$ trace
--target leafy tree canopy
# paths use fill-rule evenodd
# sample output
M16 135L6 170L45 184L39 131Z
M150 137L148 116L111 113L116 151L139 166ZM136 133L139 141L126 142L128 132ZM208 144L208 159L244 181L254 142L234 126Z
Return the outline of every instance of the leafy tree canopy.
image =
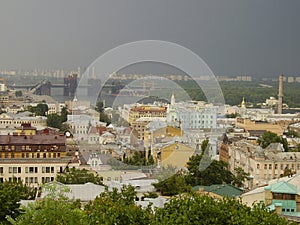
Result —
M205 155L195 155L193 156L192 156L187 164L187 167L189 172L187 176L186 175L187 183L193 186L198 185L206 185L208 186L214 184L231 183L234 179L234 175L227 169L228 165L226 162L222 161L218 161L214 160L210 162L209 156ZM201 166L207 162L208 164L207 168L200 169L200 165Z
M56 180L64 184L84 184L90 182L96 184L102 185L103 184L101 178L96 174L90 171L85 169L80 169L72 168L62 174L57 176Z
M37 116L46 116L46 114L48 111L48 105L43 103L39 103L39 104L36 105L38 106L30 106L28 107L28 111L32 112L33 113Z
M138 225L147 224L152 224L153 218L153 213L150 208L143 209L139 206L137 206L134 202L136 195L136 193L133 186L122 187L121 193L116 190L118 189L114 189L110 192L106 192L102 193L92 202L86 205L85 210L89 218L90 218L89 223L92 224L100 224L109 225L114 224L123 225L134 224Z
M26 185L21 181L16 181L18 180L14 179L11 181L7 181L7 180L2 183L0 183L0 220L1 222L6 221L5 217L8 215L14 218L20 214L20 211L19 206L20 206L19 202L21 199L26 200L34 199L35 195L35 191L34 188L32 188Z
M69 191L67 187L58 187L55 183L51 185L47 184L43 187L49 194L43 199L38 201L23 208L23 213L15 219L9 217L8 220L11 224L18 225L29 225L27 224L38 225L42 224L49 225L58 224L63 225L67 225L71 224L78 225L89 224L88 219L84 211L80 209L81 205L79 201L72 200L68 199L65 195Z
M169 196L173 196L181 193L185 193L191 191L191 186L187 184L184 176L180 174L174 174L174 175L165 180L158 182L160 183L153 184L157 191L161 191L159 192L163 195Z
M259 145L263 148L265 148L271 144L272 143L279 143L283 144L285 151L288 151L288 145L287 140L279 136L275 133L268 131L266 131L258 140Z
M224 198L226 199L216 201L215 199L207 196L202 196L196 193L192 193L173 198L166 204L164 208L157 208L155 212L155 220L153 224L177 225L181 224L185 224L189 225L196 224L219 225L222 224L226 225L237 224L244 224L255 225L260 224L279 225L291 224L284 218L280 218L276 213L271 213L262 205L255 205L252 209L246 205L242 204L240 200Z
M135 204L134 200L136 196L136 192L132 186L123 187L120 192L115 189L101 193L95 200L90 202L82 210L80 202L67 199L64 194L64 189L57 191L57 186L50 186L48 190L49 194L42 200L38 201L26 208L22 214L15 219L9 217L9 223L17 225L38 224L47 224L45 225L59 224L63 225L72 224L77 225L100 224L109 225L113 224L124 225L130 224L143 225L159 225L204 224L214 225L225 224L245 224L254 225L258 224L281 225L294 224L289 222L284 218L279 217L277 214L269 212L264 205L255 205L251 208L242 204L240 200L226 198L218 201L208 196L202 196L195 192L186 193L186 194L173 197L170 200L163 208L155 208L153 212L150 206L143 208Z

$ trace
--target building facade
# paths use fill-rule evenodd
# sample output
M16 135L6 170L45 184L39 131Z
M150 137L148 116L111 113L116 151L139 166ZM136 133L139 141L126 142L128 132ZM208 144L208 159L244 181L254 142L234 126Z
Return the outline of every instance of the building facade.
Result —
M31 126L24 126L23 129L19 129L19 132L15 132L12 134L0 135L0 181L16 179L37 187L39 185L46 182L53 181L57 175L65 170L69 166L79 166L78 162L74 157L67 156L66 141L66 137L62 134L50 132L46 129L42 131L38 132Z

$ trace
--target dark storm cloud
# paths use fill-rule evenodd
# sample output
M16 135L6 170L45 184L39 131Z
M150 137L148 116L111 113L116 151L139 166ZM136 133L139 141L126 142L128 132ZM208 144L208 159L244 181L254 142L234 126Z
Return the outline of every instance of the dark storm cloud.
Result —
M189 48L203 58L215 73L221 75L253 74L278 76L281 72L292 75L300 75L300 16L298 12L300 8L300 1L296 0L285 1L279 0L229 0L183 1L177 0L151 1L131 0L110 1L96 1L66 0L42 1L38 0L16 1L0 1L0 25L1 29L0 48L0 68L73 68L86 66L106 51L123 43L145 39L155 39L174 42Z

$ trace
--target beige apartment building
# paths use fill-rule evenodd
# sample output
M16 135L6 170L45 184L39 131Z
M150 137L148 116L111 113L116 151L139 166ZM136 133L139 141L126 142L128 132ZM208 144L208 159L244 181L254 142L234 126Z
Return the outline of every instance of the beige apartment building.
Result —
M138 119L144 117L152 118L155 117L166 118L167 111L167 107L163 106L157 106L144 105L140 106L135 106L129 110L129 116L128 120L129 124L131 124Z
M267 148L263 149L261 147L251 143L245 140L241 140L225 145L223 144L220 149L220 160L226 161L228 162L230 171L234 172L234 168L240 167L246 172L250 173L251 179L245 183L245 186L251 188L262 185L266 184L272 179L279 178L285 174L286 175L290 173L297 173L300 169L300 152L284 152L284 150L280 143L274 143L270 144Z

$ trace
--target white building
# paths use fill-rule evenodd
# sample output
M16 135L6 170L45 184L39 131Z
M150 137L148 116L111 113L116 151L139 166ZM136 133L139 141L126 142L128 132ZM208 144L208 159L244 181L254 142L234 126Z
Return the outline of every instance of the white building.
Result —
M67 118L67 122L66 122L70 127L73 134L77 139L79 141L87 141L88 139L89 130L91 126L95 126L99 123L94 117L86 115L80 114L82 115L68 115Z
M30 116L30 113L28 112L24 112L22 113L17 114L9 113L4 113L0 115L0 129L13 129L21 126L21 124L25 123L30 124L35 127L42 128L47 126L47 117L41 116Z
M184 102L175 103L174 94L171 98L171 103L168 107L167 114L167 120L168 124L173 125L181 126L182 129L190 129L213 128L217 128L217 121L218 107L213 106L212 104L208 104L204 102L196 101Z

